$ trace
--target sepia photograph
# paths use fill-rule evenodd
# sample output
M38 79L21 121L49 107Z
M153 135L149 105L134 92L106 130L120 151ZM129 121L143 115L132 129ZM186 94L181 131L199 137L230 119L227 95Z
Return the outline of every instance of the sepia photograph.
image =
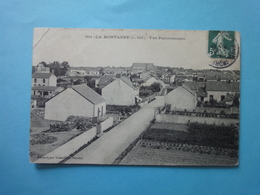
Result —
M34 28L33 47L30 120L30 163L59 164L131 165L168 166L237 166L239 161L240 75L240 32L219 30L209 31L170 30L112 29L81 29L59 28Z

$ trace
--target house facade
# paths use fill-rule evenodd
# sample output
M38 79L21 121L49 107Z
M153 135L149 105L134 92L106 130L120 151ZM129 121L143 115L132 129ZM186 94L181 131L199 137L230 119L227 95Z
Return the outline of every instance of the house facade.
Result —
M144 83L140 84L143 86L150 86L154 83L158 83L159 82L158 79L157 79L154 77L150 75L143 79Z
M98 79L97 83L97 87L100 89L104 88L104 87L113 81L116 75L110 74L106 74L104 75Z
M186 87L182 86L180 86L173 90L165 96L165 103L166 105L170 105L170 110L173 111L185 111L183 110L189 111L193 111L195 108L197 103L196 99L196 95L191 90Z
M64 121L71 115L77 116L94 117L101 117L106 115L106 104L105 99L98 94L86 85L82 84L83 85L76 85L63 91L47 101L45 104L45 119L51 120Z
M63 89L62 87L48 86L33 86L32 89L31 93L32 97L35 97L50 98L54 96L58 93L62 91Z
M57 77L52 73L47 73L37 72L32 75L32 87L35 86L57 86Z
M127 105L125 106L135 105L136 103L136 99L139 95L139 89L134 87L131 82L130 80L125 77L122 76L122 77L117 76L114 80L104 87L102 89L102 96L106 101L108 105Z
M227 96L231 95L234 96L235 94L240 92L240 87L239 82L233 82L219 81L213 82L215 81L210 81L206 82L207 100L208 101L209 101L213 99L217 101L217 102L221 101L225 101L227 97Z

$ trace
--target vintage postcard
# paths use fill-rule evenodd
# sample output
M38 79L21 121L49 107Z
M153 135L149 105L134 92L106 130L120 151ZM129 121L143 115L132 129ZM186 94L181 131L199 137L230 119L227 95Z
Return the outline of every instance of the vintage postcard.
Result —
M119 165L200 166L238 166L239 157L240 77L240 32L219 30L209 31L162 30L105 29L35 28L34 32L32 74L30 140L30 163L80 164Z

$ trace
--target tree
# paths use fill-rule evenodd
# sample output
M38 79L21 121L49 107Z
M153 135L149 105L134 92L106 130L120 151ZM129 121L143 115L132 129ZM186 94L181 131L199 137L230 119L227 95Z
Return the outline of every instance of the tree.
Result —
M50 63L47 65L45 66L49 67L51 72L54 71L54 74L57 76L64 76L67 72L70 66L69 66L68 62L65 61L60 64L61 63L57 61L53 61L55 62Z
M99 71L100 75L103 75L104 71L104 68L102 66Z
M154 82L151 86L151 90L154 92L159 92L161 89L160 83Z

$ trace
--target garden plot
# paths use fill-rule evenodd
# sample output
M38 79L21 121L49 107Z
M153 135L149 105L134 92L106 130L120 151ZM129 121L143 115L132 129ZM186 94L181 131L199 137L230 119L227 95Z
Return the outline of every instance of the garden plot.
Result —
M42 109L36 109L31 112L31 125L30 130L31 128L30 139L30 158L31 162L32 162L43 156L64 144L65 143L79 135L84 132L76 129L70 130L71 131L51 132L50 129L50 124L57 122L55 121L49 120L45 120L44 117L44 110Z
M202 165L209 166L222 166L233 165L237 163L237 158L227 157L229 156L224 156L209 154L204 154L188 152L184 152L181 150L174 150L160 149L148 148L137 146L135 146L120 163L122 165L165 165L163 166L172 165L179 165L204 166Z
M166 125L157 123L143 133L140 138L123 158L123 159L117 163L125 165L190 165L221 166L229 166L237 164L238 160L238 127L233 125L226 126L221 124L221 126L193 123L186 125L186 131L174 130L180 126L177 124Z
M156 123L150 128L153 129L160 129L171 130L182 131L187 132L188 128L188 126L184 124L168 123Z

